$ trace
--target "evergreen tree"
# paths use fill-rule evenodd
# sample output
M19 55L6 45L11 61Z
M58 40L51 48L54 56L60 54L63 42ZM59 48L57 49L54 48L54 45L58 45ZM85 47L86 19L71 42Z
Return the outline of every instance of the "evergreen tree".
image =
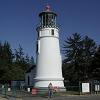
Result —
M65 66L67 67L62 69L66 69L63 71L67 71L63 73L67 73L63 76L65 77L72 81L74 81L79 80L81 76L80 75L80 71L79 64L81 57L82 41L80 34L76 33L72 35L72 37L67 38L65 41L63 50L64 52L65 57L63 66Z
M83 45L82 50L82 57L81 55L82 59L82 62L80 62L82 66L81 66L83 71L81 72L83 72L84 80L87 78L91 77L91 73L90 75L91 71L90 72L91 68L92 64L91 66L93 58L96 51L96 44L93 39L92 39L87 36L85 36L82 42L83 42L82 45Z
M9 81L10 80L22 80L24 79L26 70L31 66L30 61L30 59L28 55L25 55L24 51L23 53L23 49L19 44L19 48L15 50L15 53L13 53L11 47L9 43L5 41L6 42L2 43L0 41L0 83L5 83Z
M96 52L94 56L94 58L92 62L92 67L91 65L92 69L90 71L93 79L94 78L95 78L100 80L100 44L99 47L98 47Z
M31 56L30 63L31 67L33 65L35 65L34 58L35 57Z
M63 69L64 77L68 79L68 80L75 81L80 81L88 79L91 75L90 69L91 71L91 65L93 58L94 55L96 50L96 45L94 41L95 40L93 40L87 36L86 36L83 38L80 36L81 35L76 33L72 35L73 36L66 39L68 40L65 40L64 49L64 53L65 57L63 67L64 65Z
M17 62L22 61L23 61L24 55L23 49L20 44L18 49L15 49L15 58Z
M29 60L29 58L27 54L26 57L23 51L23 49L19 44L19 48L15 50L15 57L14 66L18 68L17 70L21 72L19 74L21 75L18 75L17 79L24 79L25 74L26 70L30 67ZM19 77L20 76L22 77Z
M9 43L5 41L4 44L0 43L0 81L3 81L4 82L11 78L9 74L10 73L11 73L12 66L13 54Z

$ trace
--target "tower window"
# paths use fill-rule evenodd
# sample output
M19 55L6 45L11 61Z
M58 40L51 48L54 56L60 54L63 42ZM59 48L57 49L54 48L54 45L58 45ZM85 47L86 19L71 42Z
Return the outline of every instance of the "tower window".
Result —
M53 36L54 34L54 30L52 28L51 32Z
M37 42L36 49L37 54L38 52L38 44Z

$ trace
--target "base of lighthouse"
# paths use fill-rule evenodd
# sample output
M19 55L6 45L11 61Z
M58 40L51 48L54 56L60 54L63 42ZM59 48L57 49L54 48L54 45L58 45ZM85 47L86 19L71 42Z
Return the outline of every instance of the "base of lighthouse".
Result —
M53 86L53 87L59 90L60 91L66 91L64 85L63 80L65 79L61 78L35 78L36 82L35 84L35 88L39 89L37 90L40 91L38 90L43 91L48 91L48 86L51 82Z

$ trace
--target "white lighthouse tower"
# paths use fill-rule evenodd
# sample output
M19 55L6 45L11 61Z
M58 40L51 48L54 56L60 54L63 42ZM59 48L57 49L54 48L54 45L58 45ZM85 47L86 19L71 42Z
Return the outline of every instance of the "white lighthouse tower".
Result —
M64 78L62 76L62 61L60 52L59 39L59 28L57 26L56 22L57 14L51 11L50 12L50 8L51 7L47 6L46 7L45 11L44 11L39 14L40 20L40 26L38 26L37 31L38 31L37 48L37 64L36 69L35 86L37 88L47 88L50 82L51 84L52 82L52 85L60 88L64 88L64 84L63 82Z

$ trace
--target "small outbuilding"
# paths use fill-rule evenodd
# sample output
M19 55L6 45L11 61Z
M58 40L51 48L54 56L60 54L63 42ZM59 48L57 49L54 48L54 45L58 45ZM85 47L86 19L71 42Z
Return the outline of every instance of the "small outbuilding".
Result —
M35 82L34 77L35 79L36 71L36 65L31 66L26 72L25 79L25 86L28 87L33 87Z

